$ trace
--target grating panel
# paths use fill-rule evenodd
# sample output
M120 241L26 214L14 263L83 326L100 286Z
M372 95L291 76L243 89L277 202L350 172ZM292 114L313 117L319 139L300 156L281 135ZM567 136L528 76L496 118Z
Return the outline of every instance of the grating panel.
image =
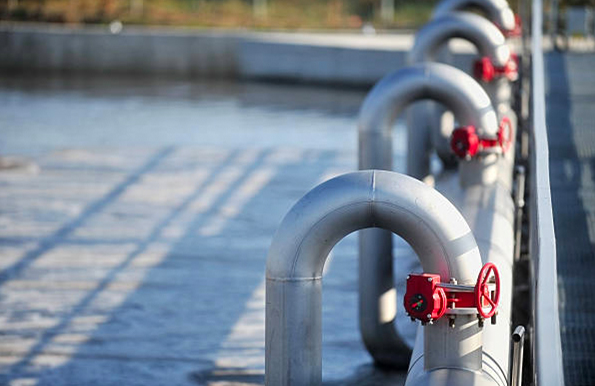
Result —
M553 52L546 56L547 81L549 86L547 101L548 140L550 148L550 172L554 221L556 235L560 305L560 319L564 370L566 385L595 385L595 295L595 180L595 74L592 70L595 66L595 54L581 55Z

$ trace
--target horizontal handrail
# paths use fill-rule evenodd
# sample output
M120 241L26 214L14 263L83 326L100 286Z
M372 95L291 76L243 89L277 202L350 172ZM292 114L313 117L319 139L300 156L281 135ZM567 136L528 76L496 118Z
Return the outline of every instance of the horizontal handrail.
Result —
M532 342L534 372L534 384L538 386L564 386L558 302L557 261L549 172L548 142L546 126L545 103L545 81L542 36L543 14L542 0L532 0L532 21L531 42L532 62L531 93L532 97L531 142L531 170L530 225L530 250L533 266L533 306L534 336Z

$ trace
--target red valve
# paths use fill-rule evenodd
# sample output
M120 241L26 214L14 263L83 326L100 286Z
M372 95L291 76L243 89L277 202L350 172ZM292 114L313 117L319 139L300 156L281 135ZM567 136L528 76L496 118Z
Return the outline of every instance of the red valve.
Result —
M509 150L512 143L513 138L513 131L512 124L510 118L505 116L501 120L498 133L498 144L501 148L503 153L505 153Z
M476 307L480 316L486 319L492 317L496 312L500 296L500 282L499 273L496 267L493 263L486 263L482 268L478 276L477 282L474 290ZM492 294L489 290L488 285L491 274L494 274L495 286L495 290ZM485 306L491 307L488 311L484 311Z
M499 148L502 153L506 153L509 149L511 145L513 133L512 124L508 117L504 117L500 124L496 139L480 138L477 133L475 127L471 126L467 126L458 128L453 131L451 139L451 150L460 158L464 158L468 159L475 156L481 152L487 152L493 149Z
M405 303L405 308L410 316L420 320L425 323L438 319L444 315L447 307L447 301L445 291L438 286L440 279L439 275L430 274L412 275L408 275L407 284L407 291L404 299Z
M503 33L505 37L516 37L521 36L522 32L522 21L519 15L515 15L515 25L513 29L511 30L502 30Z
M500 282L497 267L492 263L487 263L482 267L475 286L470 286L441 283L439 275L431 274L410 274L407 279L407 288L404 300L405 309L411 318L420 320L422 324L431 323L446 314L453 318L458 314L478 314L481 320L489 318L495 315L500 297Z
M495 76L495 69L489 57L482 57L475 62L473 72L475 78L487 83L492 81Z
M518 77L518 57L512 53L511 56L507 63L503 66L494 66L494 65L489 57L483 57L479 59L474 63L473 72L475 78L486 83L493 81L497 77L505 76L509 81L515 81Z

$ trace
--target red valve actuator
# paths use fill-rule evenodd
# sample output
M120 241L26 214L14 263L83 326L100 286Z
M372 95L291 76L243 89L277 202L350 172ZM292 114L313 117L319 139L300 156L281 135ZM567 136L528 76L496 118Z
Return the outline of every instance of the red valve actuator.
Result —
M451 313L455 314L455 309L461 313L475 313L481 318L488 319L496 314L500 296L500 282L498 270L493 263L487 263L481 269L475 286L466 286L453 284L441 283L439 274L412 274L407 277L407 288L404 300L404 306L409 316L414 319L420 320L422 324L429 323L439 319L451 310Z
M510 30L505 30L501 28L502 34L506 37L516 37L521 36L522 32L522 20L519 15L515 15L515 25L514 29Z
M511 122L508 117L504 117L501 122L496 139L480 138L476 131L475 127L471 126L466 126L455 129L452 134L451 139L451 149L459 158L470 158L474 157L481 152L488 152L492 150L500 151L505 154L509 149L512 141L513 131Z
M474 63L473 72L475 78L484 82L488 83L499 77L506 77L509 81L514 81L518 79L518 57L512 53L509 61L503 66L495 66L489 57L483 57L479 59Z
M407 281L407 291L404 298L405 304L405 308L410 316L423 322L428 322L438 319L443 316L446 311L447 303L445 291L437 285L440 283L440 276L433 274L421 274L419 275L413 274L408 276Z

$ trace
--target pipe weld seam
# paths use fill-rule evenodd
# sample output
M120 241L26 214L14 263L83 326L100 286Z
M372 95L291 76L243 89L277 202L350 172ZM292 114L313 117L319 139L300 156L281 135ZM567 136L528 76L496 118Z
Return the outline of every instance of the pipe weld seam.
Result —
M336 212L351 207L364 204L367 202L361 201L357 202L353 202L336 208L326 214L312 225L304 237L301 238L300 243L296 250L296 252L292 259L291 274L292 275L294 274L298 260L302 250L302 246L305 240L309 238L309 236L317 226L319 224L325 221L328 217L332 215Z
M268 277L267 275L266 279L267 281L286 282L298 282L313 281L322 280L322 276L306 277L276 277Z
M508 375L500 365L497 360L484 350L482 353L483 355L482 361L485 365L490 367L501 379L500 380L504 385L508 385ZM484 371L486 373L496 382L498 382L492 375ZM496 369L493 369L495 365ZM486 357L489 361L485 359ZM490 361L492 364L491 366Z
M440 240L440 238L433 228L421 217L416 215L416 213L410 210L405 207L397 205L389 201L375 200L374 203L377 204L383 204L393 208L397 208L419 219L419 222L426 226L429 231L436 237L436 239ZM450 256L446 247L442 243L438 243L445 257ZM452 269L449 258L445 258L446 263L448 267L449 273L452 272Z

